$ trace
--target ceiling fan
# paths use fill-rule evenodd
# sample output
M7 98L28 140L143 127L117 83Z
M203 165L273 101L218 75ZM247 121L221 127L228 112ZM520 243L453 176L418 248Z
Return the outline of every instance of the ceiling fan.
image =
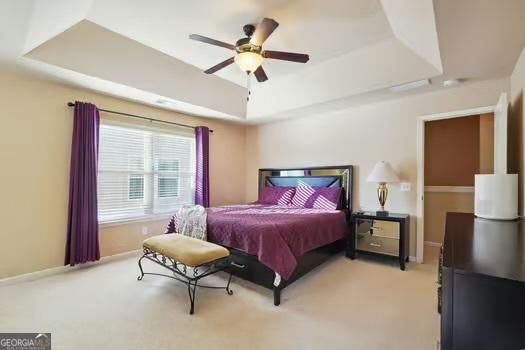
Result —
M206 74L211 74L235 62L242 70L248 74L253 73L259 83L269 80L261 64L265 59L272 59L283 60L301 63L306 63L309 59L309 55L305 54L277 51L263 50L262 45L273 32L278 27L279 23L272 19L265 17L257 27L249 24L242 27L246 37L238 40L235 45L227 43L196 34L191 34L188 38L198 41L230 49L236 51L234 56L204 71Z

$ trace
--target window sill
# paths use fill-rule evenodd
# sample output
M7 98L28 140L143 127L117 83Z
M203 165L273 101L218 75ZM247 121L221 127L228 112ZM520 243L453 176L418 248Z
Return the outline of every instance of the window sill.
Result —
M173 214L168 213L164 214L157 214L145 216L131 218L125 219L118 219L111 221L105 221L99 223L99 228L118 226L129 224L145 222L158 221L171 218ZM166 221L166 226L168 223Z

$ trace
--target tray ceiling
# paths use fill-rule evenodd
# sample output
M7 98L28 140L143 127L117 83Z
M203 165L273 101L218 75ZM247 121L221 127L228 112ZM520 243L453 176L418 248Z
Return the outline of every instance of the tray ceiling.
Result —
M1 28L8 45L0 50L0 59L13 61L53 78L107 93L152 104L159 98L169 99L174 104L169 108L192 114L252 122L292 115L294 110L303 113L322 110L321 106L343 106L346 99L354 104L362 96L364 101L391 86L426 78L443 77L447 69L448 47L438 40L442 23L446 35L460 24L451 27L440 13L445 13L461 6L450 0L416 0L296 0L272 0L268 1L244 0L187 1L157 0L148 1L130 0L32 0L17 2L1 1ZM189 40L187 35L194 33L233 43L242 36L242 25L249 23L257 23L264 17L274 18L281 24L264 45L268 49L310 53L310 62L304 64L267 60L262 64L271 80L259 84L253 81L251 100L246 102L246 76L233 64L216 75L206 75L201 71L231 56L231 51ZM521 4L516 0L512 5L495 11L515 12ZM488 6L476 6L475 0L464 0L478 11ZM457 69L458 61L451 52L451 69ZM512 24L518 32L524 25ZM517 46L519 40L515 39L512 45Z

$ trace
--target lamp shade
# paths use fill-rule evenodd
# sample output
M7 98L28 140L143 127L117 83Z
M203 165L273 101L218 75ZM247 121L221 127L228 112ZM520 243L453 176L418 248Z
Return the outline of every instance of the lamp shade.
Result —
M240 67L243 72L249 72L253 73L261 64L264 58L260 54L253 52L242 52L235 55L234 60L236 64Z
M370 174L367 178L367 182L386 183L395 183L399 182L399 179L389 163L385 161L380 161L375 164L374 168Z

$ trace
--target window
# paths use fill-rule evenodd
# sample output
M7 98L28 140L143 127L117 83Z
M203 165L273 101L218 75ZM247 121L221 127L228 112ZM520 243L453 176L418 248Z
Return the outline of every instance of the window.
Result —
M104 122L100 128L100 140L98 182L98 214L100 223L144 218L173 212L183 204L194 204L195 158L195 139L193 134L175 133L158 129L147 129Z
M144 199L144 176L142 175L131 175L130 174L129 179L128 194L129 192L128 198L129 200L140 199L140 200Z
M178 159L173 159L171 160L163 160L159 161L159 180L158 197L178 197L179 193L179 170L180 164Z

